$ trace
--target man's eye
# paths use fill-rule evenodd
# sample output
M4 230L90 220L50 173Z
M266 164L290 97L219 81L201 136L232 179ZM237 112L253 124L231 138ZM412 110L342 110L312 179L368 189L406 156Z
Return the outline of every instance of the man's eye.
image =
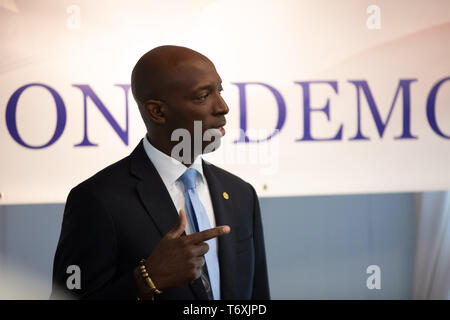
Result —
M207 95L200 96L198 99L202 101L206 100L206 99L209 95L210 94L205 94Z

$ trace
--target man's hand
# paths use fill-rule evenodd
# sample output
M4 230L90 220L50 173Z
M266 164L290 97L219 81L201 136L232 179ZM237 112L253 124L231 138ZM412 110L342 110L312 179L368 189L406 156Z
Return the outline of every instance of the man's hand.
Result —
M179 221L161 240L147 259L145 263L147 271L156 286L159 290L188 284L200 277L202 268L205 263L203 255L208 252L209 246L205 241L230 233L230 226L220 226L189 235L185 236L181 236L185 229L186 225L186 213L180 209ZM138 292L140 287L142 290L142 278L140 286L138 281Z

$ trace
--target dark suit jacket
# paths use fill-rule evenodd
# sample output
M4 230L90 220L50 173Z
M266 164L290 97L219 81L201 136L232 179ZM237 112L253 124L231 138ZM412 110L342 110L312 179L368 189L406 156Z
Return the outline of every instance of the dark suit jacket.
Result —
M178 213L160 176L145 152L142 140L131 155L111 165L72 189L68 197L65 209L60 237L54 260L52 298L59 289L78 298L97 299L136 299L137 293L133 271L138 265L140 259L148 257L160 240L178 221ZM213 165L203 161L204 174L207 179L217 225L228 225L232 228L230 234L220 237L218 241L222 299L270 299L269 292L263 234L258 198L253 187L239 178ZM200 278L192 284L174 288L167 289L156 299L208 299ZM71 265L78 265L81 271L81 289L67 289L66 282L69 275L66 268ZM224 191L230 195L227 201L223 196Z

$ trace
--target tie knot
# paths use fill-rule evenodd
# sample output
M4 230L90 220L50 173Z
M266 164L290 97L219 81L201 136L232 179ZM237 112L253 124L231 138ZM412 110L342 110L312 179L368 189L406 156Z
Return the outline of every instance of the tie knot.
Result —
M192 168L188 168L183 174L180 178L180 179L183 183L186 190L194 189L195 191L196 187L196 178L197 172L196 170Z

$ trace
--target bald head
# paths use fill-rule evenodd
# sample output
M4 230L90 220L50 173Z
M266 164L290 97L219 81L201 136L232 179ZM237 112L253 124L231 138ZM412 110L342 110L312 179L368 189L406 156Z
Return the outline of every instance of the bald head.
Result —
M162 46L151 50L141 57L133 69L131 80L132 93L139 107L141 115L147 128L147 136L152 145L167 155L171 155L172 150L178 142L174 140L172 134L179 129L186 129L194 138L194 122L200 121L203 132L210 129L218 131L225 125L225 115L228 111L228 107L221 96L222 86L222 81L213 63L205 56L193 50L184 47L174 46ZM205 147L210 142L202 141Z
M151 99L160 100L164 100L175 88L179 79L185 77L184 70L184 66L191 61L196 60L202 60L211 63L209 59L203 55L195 51L185 47L167 45L154 48L142 56L136 64L133 70L131 78L131 85L133 96L141 109L147 100Z

